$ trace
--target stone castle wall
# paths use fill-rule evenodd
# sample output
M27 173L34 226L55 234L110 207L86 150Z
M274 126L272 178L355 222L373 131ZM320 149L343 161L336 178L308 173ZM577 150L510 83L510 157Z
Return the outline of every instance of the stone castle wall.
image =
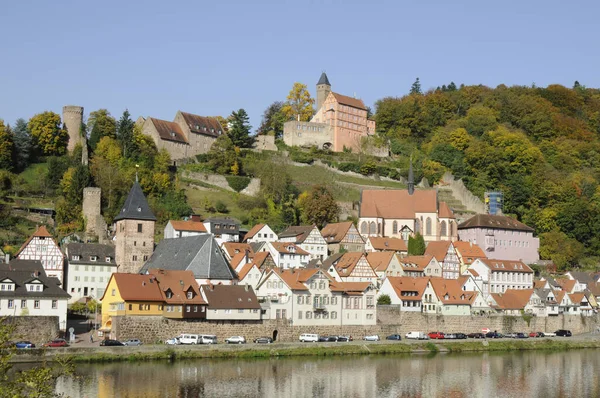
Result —
M275 144L275 137L273 136L261 135L257 135L255 138L255 143L254 141L253 149L260 151L264 150L277 151L278 149L276 145Z
M476 196L468 190L461 179L457 180L454 177L451 173L447 172L444 175L440 184L445 186L449 188L452 192L453 196L457 199L461 201L467 210L474 212L478 214L485 214L485 206L483 202Z
M297 341L301 333L316 333L322 335L352 335L356 340L370 334L377 334L382 337L395 333L404 335L410 331L420 331L428 333L432 331L472 333L487 328L504 333L516 332L553 331L560 329L568 329L577 334L593 331L600 325L597 317L582 317L578 315L563 315L545 318L531 318L529 324L521 317L497 316L486 317L472 316L441 316L407 312L401 312L398 306L378 306L378 325L366 326L344 326L338 325L316 326L295 326L286 320L255 321L246 323L233 321L197 321L173 320L160 317L113 317L113 338L121 339L138 338L147 343L162 341L182 333L211 334L217 335L220 342L231 336L242 335L249 341L262 336L272 337L276 331L278 341Z
M59 316L14 316L0 319L4 324L14 325L15 329L11 338L13 341L26 340L30 341L37 345L44 343L59 336Z

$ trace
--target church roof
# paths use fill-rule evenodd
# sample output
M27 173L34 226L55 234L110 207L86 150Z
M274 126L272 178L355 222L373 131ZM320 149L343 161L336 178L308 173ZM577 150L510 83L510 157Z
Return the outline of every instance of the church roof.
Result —
M318 81L317 85L320 85L325 84L331 86L331 85L325 72L323 72L320 77L319 81Z
M125 219L157 221L150 207L139 183L135 181L125 201L119 214L115 217L114 221L117 221Z
M438 209L436 190L415 190L411 196L407 190L389 190L380 189L376 190L362 190L359 217L373 217L389 219L416 219L416 213L436 213Z

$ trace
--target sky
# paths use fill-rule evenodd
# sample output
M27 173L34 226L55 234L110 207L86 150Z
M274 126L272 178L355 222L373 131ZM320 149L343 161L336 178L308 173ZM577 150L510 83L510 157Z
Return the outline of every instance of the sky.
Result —
M424 90L450 83L479 84L494 87L500 84L545 86L556 83L571 87L575 80L588 87L600 87L600 23L600 1L450 1L444 0L398 1L260 1L176 1L155 0L137 1L2 1L0 12L0 118L11 124L18 118L26 118L47 110L61 114L63 105L84 106L86 116L92 111L105 107L118 119L126 108L135 120L139 116L172 120L178 110L206 116L226 116L242 107L248 112L253 131L259 126L263 112L273 101L284 100L295 81L306 84L314 98L319 75L325 70L335 92L360 98L371 108L382 97L406 95L418 76Z

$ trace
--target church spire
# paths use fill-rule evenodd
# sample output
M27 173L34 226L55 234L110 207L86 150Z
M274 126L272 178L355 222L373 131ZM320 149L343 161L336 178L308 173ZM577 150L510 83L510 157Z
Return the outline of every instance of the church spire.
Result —
M412 162L412 157L411 155L410 162L410 163L408 175L408 191L409 195L412 195L414 192L414 176Z

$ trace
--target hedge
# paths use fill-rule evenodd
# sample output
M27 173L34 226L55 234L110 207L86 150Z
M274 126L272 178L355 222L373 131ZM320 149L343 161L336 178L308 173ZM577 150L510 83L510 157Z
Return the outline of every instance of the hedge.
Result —
M225 176L229 186L237 192L239 192L245 189L249 184L251 180L249 177L239 176Z

